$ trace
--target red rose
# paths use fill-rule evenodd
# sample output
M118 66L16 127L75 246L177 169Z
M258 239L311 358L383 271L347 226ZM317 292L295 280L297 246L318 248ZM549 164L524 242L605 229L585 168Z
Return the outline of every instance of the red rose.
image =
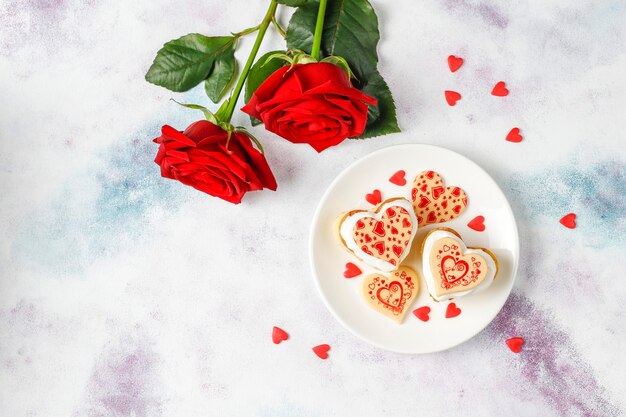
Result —
M262 121L267 129L294 143L308 143L319 152L342 141L347 138L361 135L366 127L368 104L376 106L377 100L352 87L348 76L343 70L334 64L322 63L298 64L292 67L284 66L278 69L260 85L242 111Z
M250 138L243 133L233 132L227 147L227 132L208 121L202 120L192 124L182 133L167 125L162 127L162 135L153 141L160 146L154 162L160 165L162 177L174 179L208 194L236 204L240 203L245 193L266 188L276 191L276 181L263 154L253 147Z

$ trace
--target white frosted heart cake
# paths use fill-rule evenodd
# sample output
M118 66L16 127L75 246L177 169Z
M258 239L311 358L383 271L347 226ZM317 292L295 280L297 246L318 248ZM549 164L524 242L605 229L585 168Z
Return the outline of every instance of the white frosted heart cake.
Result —
M408 254L418 226L417 219L414 212L412 204L409 200L402 198L393 198L381 202L373 211L361 210L353 210L343 215L339 222L339 234L342 245L359 259L371 266L382 271L389 272L396 270Z
M467 247L458 233L452 229L446 228L436 228L427 234L422 244L422 255L423 273L429 293L434 300L439 301L463 296L486 289L495 279L498 269L498 262L494 254L485 248Z

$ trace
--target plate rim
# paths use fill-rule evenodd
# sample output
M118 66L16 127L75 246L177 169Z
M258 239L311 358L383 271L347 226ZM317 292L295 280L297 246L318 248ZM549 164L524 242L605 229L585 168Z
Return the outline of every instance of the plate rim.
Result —
M474 161L459 153L442 146L416 143L409 143L386 146L366 154L350 164L341 171L326 188L317 206L311 221L309 232L309 262L313 279L319 295L326 307L341 325L360 340L385 351L406 354L428 354L445 351L458 346L477 336L496 318L509 298L516 281L519 265L519 254L520 250L519 231L517 225L517 220L507 197L492 176ZM390 348L368 338L357 332L343 320L334 308L329 302L321 288L318 271L315 264L313 255L314 249L315 227L318 222L322 209L329 197L331 191L340 180L357 165L383 151L387 151L391 148L428 148L442 150L449 152L463 159L475 168L484 173L494 184L504 198L505 207L512 220L513 231L515 236L514 248L512 248L513 260L511 283L507 296L503 300L492 318L474 334L459 341L443 349L421 352L417 352Z

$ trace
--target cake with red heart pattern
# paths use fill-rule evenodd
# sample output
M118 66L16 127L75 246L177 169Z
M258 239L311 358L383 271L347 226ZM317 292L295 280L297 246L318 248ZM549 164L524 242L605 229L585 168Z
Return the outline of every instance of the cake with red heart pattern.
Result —
M339 222L339 234L341 242L346 249L367 264L382 271L389 272L396 270L409 253L418 225L417 219L411 202L403 198L393 198L381 202L373 211L361 210L353 210L343 215Z
M498 271L498 261L494 254L485 248L475 247L467 247L458 233L452 229L446 228L436 228L427 234L422 244L422 257L423 273L430 295L434 300L439 301L464 296L488 288L494 280Z
M415 212L420 227L430 224L447 222L459 216L465 209L468 203L467 196L464 190L457 186L452 186L444 187L443 179L439 174L431 170L420 172L414 179L411 191L411 198L413 202Z
M408 312L419 291L419 281L417 273L412 269L403 265L387 276L379 273L369 275L363 280L362 291L363 295L367 304L376 311L389 318L401 324L407 312Z

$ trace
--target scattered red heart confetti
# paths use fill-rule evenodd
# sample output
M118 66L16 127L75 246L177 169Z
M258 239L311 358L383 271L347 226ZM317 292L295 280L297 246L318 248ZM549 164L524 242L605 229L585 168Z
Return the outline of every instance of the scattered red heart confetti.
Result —
M522 141L523 140L523 136L519 134L520 130L519 128L515 127L507 134L506 139L507 141L517 143Z
M402 186L406 185L407 181L405 177L405 171L403 170L399 170L389 178L389 182L390 182L397 185Z
M461 313L461 309L457 307L455 303L451 302L447 307L445 315L446 318L453 318L459 316Z
M577 226L576 223L576 214L572 213L569 213L560 219L560 223L564 226L568 228L573 229Z
M470 221L467 225L470 228L477 231L481 232L485 230L484 219L485 221L484 216L480 215Z
M491 94L495 96L498 96L503 97L508 95L509 94L509 90L505 87L505 82L501 81L496 84L492 90Z
M320 358L323 359L327 359L328 357L328 352L330 348L331 347L327 344L322 344L312 348L313 352Z
M372 193L366 194L365 198L370 204L375 205L379 204L382 200L381 192L377 189L375 189Z
M456 102L462 98L461 94L458 94L460 93L454 91L446 90L445 93L445 98L447 102L450 106L455 106Z
M278 327L274 326L273 328L272 335L272 340L274 344L278 344L282 342L283 341L288 340L289 336L287 332L286 332L282 329Z
M414 310L413 313L417 318L425 322L429 321L429 314L431 310L431 308L427 306L423 306Z
M455 72L462 66L464 62L463 58L454 56L455 55L450 55L448 58L448 65L451 71L451 72Z
M517 353L521 352L521 347L525 342L523 338L519 337L514 337L509 339L508 340L507 338L506 343L511 351L515 353Z
M362 272L358 266L350 262L346 264L346 268L343 274L344 278L352 278L361 274Z

